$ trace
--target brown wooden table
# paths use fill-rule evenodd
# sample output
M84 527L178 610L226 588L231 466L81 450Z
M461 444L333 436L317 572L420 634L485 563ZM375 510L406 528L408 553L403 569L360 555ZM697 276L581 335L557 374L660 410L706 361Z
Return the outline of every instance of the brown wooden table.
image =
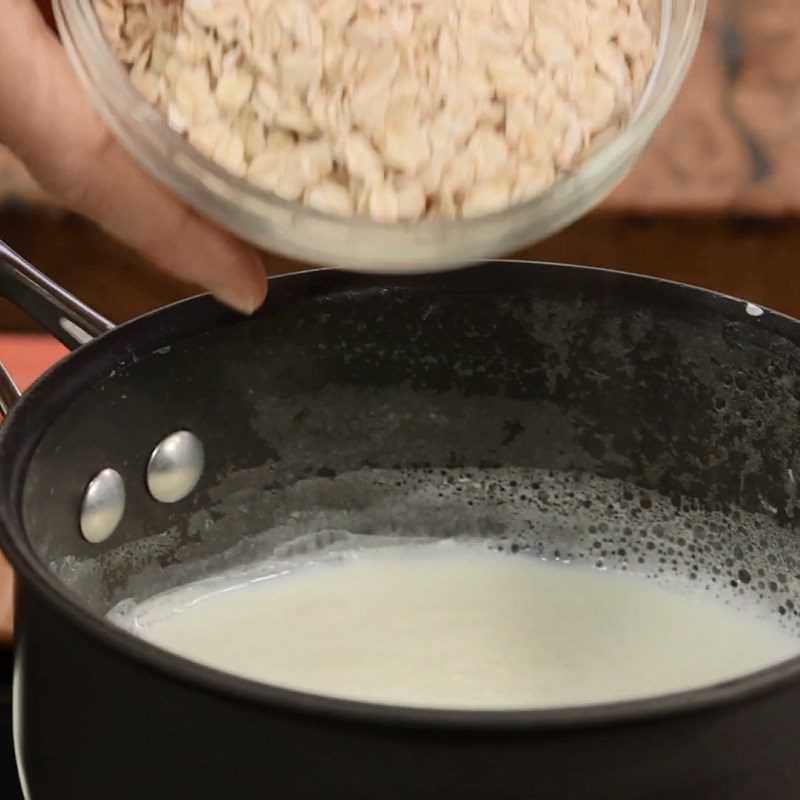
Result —
M597 265L657 275L714 288L800 316L800 270L795 263L800 247L800 0L711 0L708 19L698 55L680 97L630 176L599 209L563 233L520 254L527 257ZM53 277L115 320L121 320L186 294L188 290L146 269L139 260L81 220L61 213L33 186L16 163L0 152L0 235ZM0 306L0 329L26 329L29 321L6 306ZM269 270L274 273L306 266L268 256Z

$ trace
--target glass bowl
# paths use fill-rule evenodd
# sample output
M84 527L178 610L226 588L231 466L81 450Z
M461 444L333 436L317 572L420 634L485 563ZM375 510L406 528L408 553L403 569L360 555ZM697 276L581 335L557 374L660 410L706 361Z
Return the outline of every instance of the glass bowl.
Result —
M77 74L105 122L144 168L194 208L255 245L303 261L367 272L419 272L450 268L508 252L541 239L565 227L601 201L628 172L676 96L696 50L706 10L706 0L651 0L660 43L656 62L645 91L629 124L619 135L595 150L581 165L538 196L497 213L469 219L432 219L409 223L379 223L366 218L328 215L296 202L286 201L233 175L192 147L181 135L171 130L161 112L139 95L107 45L91 0L52 0L62 40Z

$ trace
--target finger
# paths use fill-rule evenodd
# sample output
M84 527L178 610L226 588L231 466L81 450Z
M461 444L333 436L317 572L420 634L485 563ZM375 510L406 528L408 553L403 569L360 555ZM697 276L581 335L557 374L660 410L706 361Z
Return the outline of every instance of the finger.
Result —
M39 11L50 29L56 30L53 8L51 0L35 0Z
M0 42L25 41L24 48L0 47L0 73L6 77L0 83L0 138L16 152L42 186L75 211L90 217L111 233L146 256L160 268L185 281L201 285L228 304L248 313L259 306L266 293L266 276L256 252L220 230L190 210L146 174L107 131L81 89L57 41L29 0L13 0L0 16Z
M113 235L137 249L165 271L182 279L202 285L223 301L246 313L251 313L260 306L266 293L266 274L257 253L210 224L176 200L144 174L110 134L102 130L90 146L85 148L70 167L67 183L62 185L57 193L71 208L92 218ZM84 158L92 164L81 164Z

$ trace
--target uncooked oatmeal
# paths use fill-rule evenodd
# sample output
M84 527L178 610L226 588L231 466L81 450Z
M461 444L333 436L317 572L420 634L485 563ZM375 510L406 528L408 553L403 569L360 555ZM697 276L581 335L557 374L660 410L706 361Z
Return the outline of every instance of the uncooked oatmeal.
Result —
M381 222L413 221L426 217L470 217L497 211L538 194L575 167L599 144L616 135L630 118L645 87L655 59L655 37L638 0L94 0L112 50L128 70L134 86L166 115L169 125L224 168L285 199L301 201L323 212L364 215Z

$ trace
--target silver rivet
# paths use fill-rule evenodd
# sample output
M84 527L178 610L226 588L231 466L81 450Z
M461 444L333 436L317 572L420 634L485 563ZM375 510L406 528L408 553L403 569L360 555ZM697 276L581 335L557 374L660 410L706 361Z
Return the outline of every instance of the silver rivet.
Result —
M89 483L85 491L80 510L80 529L83 536L88 542L95 544L105 541L114 531L122 519L125 506L125 487L121 476L115 469L107 468L97 474Z
M147 487L155 500L165 503L173 503L185 498L196 486L204 468L204 453L202 444L196 436L188 431L179 431L168 436L157 445L150 458L147 469Z

